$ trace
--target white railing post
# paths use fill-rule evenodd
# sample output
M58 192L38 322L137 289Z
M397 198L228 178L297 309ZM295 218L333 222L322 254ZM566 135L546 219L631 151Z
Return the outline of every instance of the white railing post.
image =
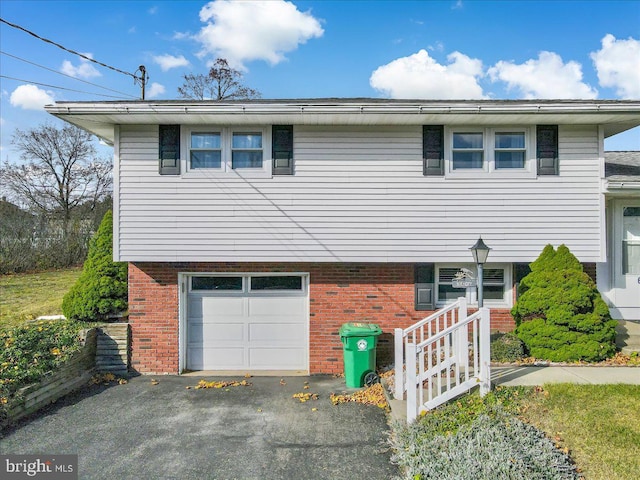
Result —
M480 308L481 315L479 333L480 375L480 395L483 396L487 394L491 389L490 366L490 311L487 307Z
M465 368L468 362L468 328L459 328L457 334L455 355L456 353L457 362L460 367ZM467 318L467 305L465 297L459 297L458 299L459 305L458 316L457 323Z
M407 359L406 372L407 408L407 421L410 423L416 419L418 406L417 403L417 388L416 361L417 353L416 344L412 343L406 343L406 361Z
M404 369L405 365L404 348L404 338L403 340L404 331L400 328L396 328L394 331L394 359L395 363L394 386L394 398L401 401L404 397L405 383Z

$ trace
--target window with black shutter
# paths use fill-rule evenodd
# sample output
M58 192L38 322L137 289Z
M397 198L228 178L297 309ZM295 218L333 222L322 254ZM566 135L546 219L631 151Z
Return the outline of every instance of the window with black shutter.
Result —
M431 310L435 310L434 285L434 264L419 264L414 266L415 280L415 311Z
M537 175L559 175L558 142L558 125L537 125L536 133L537 155Z
M444 176L444 125L423 125L423 176Z
M180 174L180 125L159 125L159 173L162 175L176 175Z
M272 128L272 150L273 162L272 175L293 175L293 125L274 125Z

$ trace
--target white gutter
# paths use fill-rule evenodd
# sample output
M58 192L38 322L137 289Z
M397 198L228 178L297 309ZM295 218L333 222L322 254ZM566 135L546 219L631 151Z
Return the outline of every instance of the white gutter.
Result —
M502 114L547 113L579 114L592 113L617 113L640 114L640 102L610 103L548 103L534 103L494 104L453 102L448 104L412 103L390 103L386 104L372 103L306 103L302 102L282 103L248 103L197 103L183 102L173 103L127 102L118 103L104 102L87 103L83 102L61 102L45 106L47 112L60 115L89 114L236 114L329 114L344 113L355 114L359 113L406 114Z

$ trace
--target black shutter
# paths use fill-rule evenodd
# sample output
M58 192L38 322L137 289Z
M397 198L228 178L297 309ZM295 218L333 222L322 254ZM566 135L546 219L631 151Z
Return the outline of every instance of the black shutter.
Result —
M415 280L415 311L431 310L435 310L435 290L434 275L435 271L434 264L418 264L414 266Z
M528 263L513 263L514 281L514 286L516 290L516 300L518 299L521 293L520 290L520 284L523 278L528 275L531 271Z
M273 125L272 130L272 152L273 162L272 175L293 175L293 125Z
M444 176L444 125L423 125L423 175L428 176Z
M180 125L159 125L159 173L162 175L176 175L180 174Z
M558 125L537 125L536 139L537 147L537 175L559 175L558 142Z

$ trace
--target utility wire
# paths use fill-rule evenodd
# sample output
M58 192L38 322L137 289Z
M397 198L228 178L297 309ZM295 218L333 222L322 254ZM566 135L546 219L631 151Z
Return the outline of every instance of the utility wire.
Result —
M12 23L0 17L0 22L4 23L12 27L20 30L25 32L34 37L45 42L53 45L61 49L104 67L125 75L131 76L134 80L138 81L142 80L138 76L132 73L121 70L98 61L92 58L80 53L73 50L67 48L53 41L46 38L42 37L35 33L25 28L18 25Z
M0 50L0 54L2 54L18 60L38 67L69 78L97 87L116 93L118 93L127 97L136 98L135 96L119 91L97 84L75 77L42 65L36 63Z
M67 88L48 84L17 78L4 75L0 75L0 78L4 78L17 81L43 86L60 90L72 91L73 92L99 96L108 98L112 98L121 100L123 98L116 96L96 93Z

